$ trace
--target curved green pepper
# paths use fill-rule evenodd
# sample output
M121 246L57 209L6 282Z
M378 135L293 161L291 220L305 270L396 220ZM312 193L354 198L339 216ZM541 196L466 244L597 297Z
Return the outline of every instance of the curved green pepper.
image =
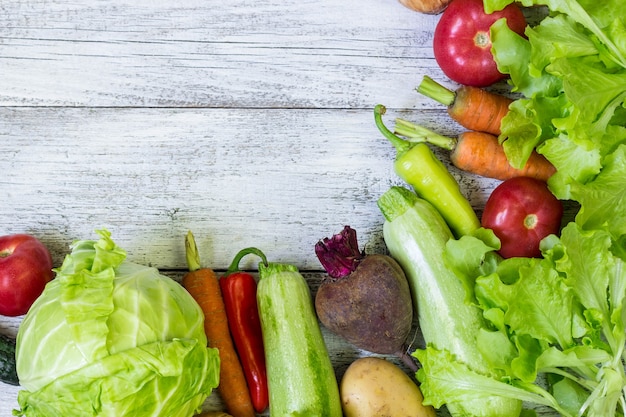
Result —
M462 193L458 183L443 163L439 160L426 143L418 142L409 142L402 139L386 128L382 121L382 116L387 109L379 103L374 109L376 125L383 135L393 144L397 151L397 155L394 164L396 174L414 188L415 192L422 198L432 204L439 212L457 237L469 234L480 227L480 222L475 212L467 199Z

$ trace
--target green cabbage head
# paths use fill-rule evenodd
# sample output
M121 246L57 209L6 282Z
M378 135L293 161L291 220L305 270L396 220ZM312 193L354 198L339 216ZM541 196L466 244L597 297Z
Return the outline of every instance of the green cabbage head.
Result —
M179 283L160 274L157 269L126 261L126 252L113 242L108 231L100 230L100 240L86 240L74 242L55 279L51 281L26 315L18 331L16 357L20 384L24 389L18 395L19 410L14 410L13 415L31 417L134 416L190 417L195 413L219 382L219 358L217 350L207 347L203 314L197 303Z

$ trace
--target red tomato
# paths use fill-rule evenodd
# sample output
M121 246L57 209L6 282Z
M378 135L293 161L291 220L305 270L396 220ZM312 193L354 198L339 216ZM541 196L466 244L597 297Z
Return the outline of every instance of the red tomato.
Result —
M16 234L0 237L0 314L7 316L16 316L25 314L36 299L42 292L45 286L53 277L51 256L47 248L35 237L25 234Z
M444 73L452 80L460 84L478 87L485 87L505 78L505 75L499 72L491 51L490 27L496 20L505 17L508 25L515 33L522 34L526 27L526 20L520 8L514 2L502 10L488 14L484 12L483 0L453 0L442 14L434 32L433 45L435 58Z
M539 245L541 240L550 234L557 234L559 230L563 213L563 207L561 203L548 188L545 182L530 177L516 177L505 181L495 188L486 203L481 222L483 227L492 229L501 242L501 248L499 252L504 258L517 257L541 257Z

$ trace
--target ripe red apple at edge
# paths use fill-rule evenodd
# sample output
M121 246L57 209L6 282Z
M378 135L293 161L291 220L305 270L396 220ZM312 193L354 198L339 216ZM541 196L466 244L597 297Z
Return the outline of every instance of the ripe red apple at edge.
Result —
M54 275L51 256L46 246L35 237L27 234L14 234L0 237L0 315L11 316L17 316L25 314L33 303L42 292L46 284L53 279Z

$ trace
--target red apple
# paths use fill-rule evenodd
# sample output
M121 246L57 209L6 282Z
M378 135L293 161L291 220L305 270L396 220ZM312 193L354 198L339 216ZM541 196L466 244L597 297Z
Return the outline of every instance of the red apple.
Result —
M52 269L52 258L46 246L35 237L25 234L15 234L0 237L0 315L11 316L17 316L25 314L33 303L42 292L46 284L53 279L54 273Z

